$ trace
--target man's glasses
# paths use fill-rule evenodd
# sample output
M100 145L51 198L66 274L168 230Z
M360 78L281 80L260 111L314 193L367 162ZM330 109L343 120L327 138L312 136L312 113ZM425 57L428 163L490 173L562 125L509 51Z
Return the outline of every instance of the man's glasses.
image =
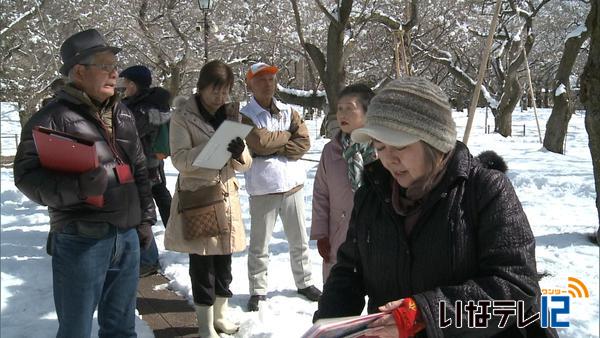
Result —
M89 66L94 66L106 72L110 73L117 70L118 69L118 65L116 64L82 64L80 65Z

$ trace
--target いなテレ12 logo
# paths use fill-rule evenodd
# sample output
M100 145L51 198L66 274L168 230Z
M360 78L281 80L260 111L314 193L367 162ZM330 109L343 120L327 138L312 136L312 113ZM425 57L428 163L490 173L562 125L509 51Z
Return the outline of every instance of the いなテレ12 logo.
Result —
M540 318L541 326L544 327L565 328L570 327L569 321L560 318L559 315L568 315L571 310L571 298L589 298L590 296L588 288L580 279L573 277L568 277L568 281L567 288L542 288Z

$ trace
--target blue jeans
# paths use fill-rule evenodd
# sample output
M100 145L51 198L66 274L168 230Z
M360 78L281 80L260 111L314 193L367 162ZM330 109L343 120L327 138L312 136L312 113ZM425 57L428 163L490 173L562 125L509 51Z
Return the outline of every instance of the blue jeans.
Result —
M158 268L159 264L159 259L158 261L159 256L157 246L154 238L153 236L152 241L150 246L147 250L143 248L140 249L140 267L150 266L154 266Z
M98 307L99 337L136 337L135 324L135 311L139 269L139 239L135 229L119 230L111 225L108 232L101 240L68 233L54 233L52 240L52 260L54 300L59 323L57 337L90 337L94 310Z

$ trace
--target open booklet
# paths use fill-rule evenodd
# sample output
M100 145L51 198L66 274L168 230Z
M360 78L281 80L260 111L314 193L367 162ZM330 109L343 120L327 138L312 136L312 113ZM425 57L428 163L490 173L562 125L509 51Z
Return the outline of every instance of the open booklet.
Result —
M383 316L387 313L375 313L370 315L320 319L300 338L352 338L361 336L367 329L367 325Z
M236 122L225 120L219 127L211 137L208 142L193 162L192 165L199 167L218 170L222 168L230 158L231 154L227 149L229 142L237 137L244 139L252 129L253 127L248 125Z

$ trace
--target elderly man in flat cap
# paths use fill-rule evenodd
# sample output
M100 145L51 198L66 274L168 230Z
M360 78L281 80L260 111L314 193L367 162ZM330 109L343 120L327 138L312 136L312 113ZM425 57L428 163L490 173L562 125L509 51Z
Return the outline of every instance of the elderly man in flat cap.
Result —
M63 63L60 71L69 81L57 94L53 101L34 114L24 127L14 164L14 178L16 186L32 201L48 207L51 228L47 244L47 251L52 257L53 288L55 305L59 323L57 337L90 337L94 310L98 308L99 337L135 337L135 306L140 254L140 246L147 247L152 239L151 226L156 220L144 154L136 132L135 121L129 110L114 95L118 73L116 55L121 49L107 45L99 31L91 29L74 34L63 42L60 52ZM92 141L95 147L99 166L89 171L78 173L53 170L42 161L31 132L37 125Z

